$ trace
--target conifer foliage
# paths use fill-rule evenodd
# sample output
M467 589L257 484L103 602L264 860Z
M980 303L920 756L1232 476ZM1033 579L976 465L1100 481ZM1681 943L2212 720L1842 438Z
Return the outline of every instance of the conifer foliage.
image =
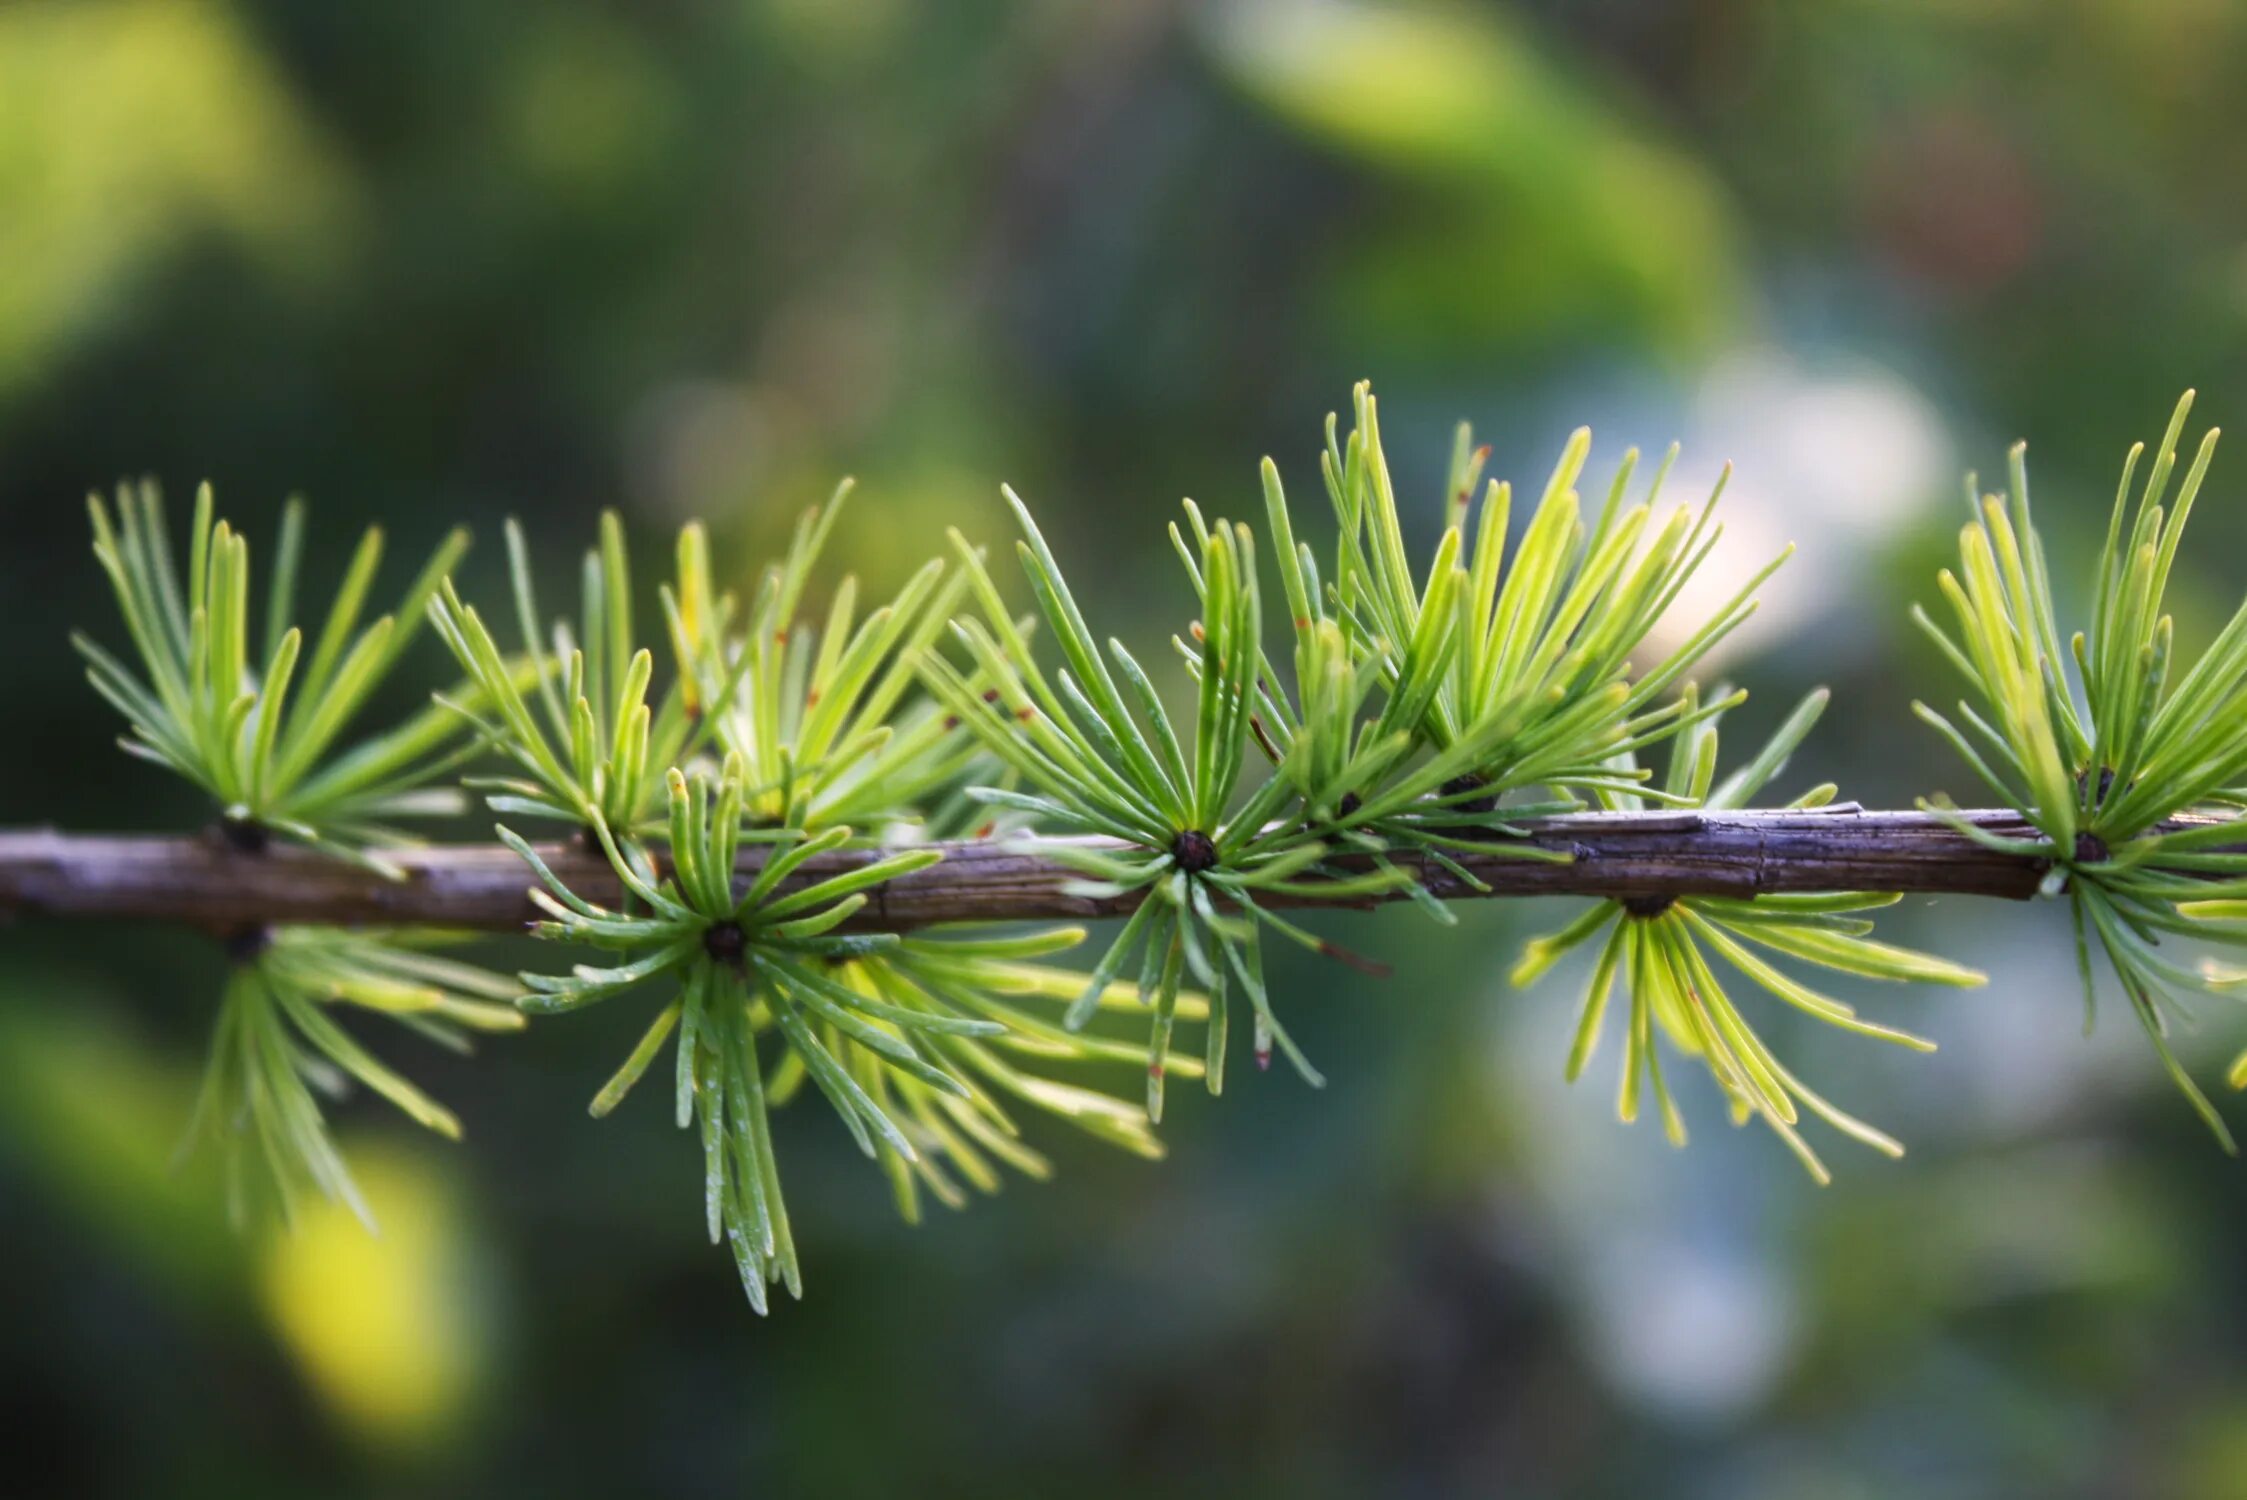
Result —
M1253 523L1185 508L1169 532L1184 574L1174 663L1146 662L1089 620L1032 508L1010 490L1018 573L963 537L874 608L820 563L850 486L811 512L742 602L724 588L699 523L679 533L670 577L647 608L613 513L583 557L573 620L543 615L525 529L505 529L510 593L497 631L450 577L467 538L447 537L389 615L361 624L383 543L370 531L311 637L295 620L303 507L286 508L254 637L249 543L198 493L182 568L152 487L91 503L96 555L116 589L129 655L77 637L93 685L127 720L123 747L201 787L226 838L249 858L280 838L394 879L408 820L480 806L524 864L538 947L514 978L441 953L446 932L254 926L225 934L232 957L192 1136L219 1149L236 1198L358 1197L317 1102L355 1082L448 1136L455 1117L365 1048L340 1021L371 1010L443 1045L595 1005L642 1005L646 1030L590 1105L610 1113L669 1051L673 1116L700 1143L706 1231L729 1248L752 1306L802 1286L771 1111L811 1093L886 1175L905 1215L1050 1169L1038 1140L1061 1126L1151 1158L1171 1079L1223 1088L1236 1023L1260 1066L1276 1053L1318 1085L1265 961L1274 941L1370 971L1303 909L1400 896L1437 923L1490 860L1570 858L1524 835L1554 812L1743 809L1782 774L1827 703L1813 693L1748 763L1719 778L1717 721L1746 694L1695 685L1704 656L1747 618L1780 556L1746 561L1746 582L1705 619L1678 619L1685 588L1722 542L1722 486L1688 504L1663 497L1671 465L1625 453L1586 506L1591 433L1573 434L1526 513L1462 425L1443 490L1423 508L1399 501L1372 392L1361 384L1317 456L1327 515L1299 518L1270 459ZM1970 689L1953 716L1918 708L2035 838L2003 838L1936 799L1929 809L2005 855L2044 862L2044 894L2067 897L2088 996L2101 952L2164 1064L2228 1147L2230 1136L2169 1045L2181 993L2247 990L2247 970L2179 958L2175 944L2247 947L2247 863L2232 825L2247 794L2247 606L2186 666L2162 595L2215 444L2211 432L2171 493L2188 394L2132 500L2133 451L2095 573L2090 625L2066 646L2017 448L2007 496L1983 496L1939 587L1949 615L1914 612ZM1915 1050L1931 1045L1813 987L1800 971L1967 987L1982 975L1872 937L1881 892L1678 893L1602 901L1525 950L1513 977L1526 985L1579 949L1589 967L1569 1078L1618 1032L1621 1117L1651 1106L1680 1145L1688 1108L1664 1059L1697 1063L1736 1122L1762 1122L1823 1182L1809 1119L1891 1155L1902 1146L1813 1091L1757 1029L1781 1010ZM1087 931L1004 922L907 931L884 923L883 889L979 836L1071 871L1070 892L1123 912L1081 967L1057 962ZM426 621L461 673L401 722L345 742ZM623 900L588 900L522 830L575 840L610 865ZM1835 794L1820 784L1785 805L1815 810Z
M1951 626L1915 607L1914 618L1970 685L1954 720L1920 703L1915 710L1950 741L1984 785L2027 816L2042 837L2023 842L1972 829L1978 841L2050 863L2044 891L2068 898L2089 1026L2095 1006L2094 939L2168 1073L2227 1151L2237 1152L2231 1130L2173 1053L2168 1037L2184 1013L2179 992L2235 993L2247 987L2247 971L2208 959L2193 969L2161 951L2165 936L2236 950L2247 945L2247 861L2231 823L2247 800L2247 602L2243 602L2205 652L2187 665L2178 657L2164 595L2186 522L2202 487L2220 434L2207 431L2170 499L2192 392L2180 399L2134 501L2130 492L2145 446L2133 446L2124 466L2095 573L2090 627L2072 634L2063 652L2043 542L2031 522L2025 443L2010 452L2007 495L1983 494L1969 475L1966 494L1975 518L1960 531L1961 569L1938 577ZM2231 1070L2235 1087L2247 1082L2247 1052Z

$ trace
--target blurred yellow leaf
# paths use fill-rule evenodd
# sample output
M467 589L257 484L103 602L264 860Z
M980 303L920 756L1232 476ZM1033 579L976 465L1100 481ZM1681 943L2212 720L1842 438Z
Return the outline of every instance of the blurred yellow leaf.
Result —
M258 1294L279 1335L338 1419L372 1445L412 1451L440 1446L467 1414L491 1354L490 1325L467 1226L452 1187L428 1154L376 1141L351 1148L354 1173L381 1229L370 1235L345 1206L322 1201L309 1207L293 1232L276 1231L263 1251Z

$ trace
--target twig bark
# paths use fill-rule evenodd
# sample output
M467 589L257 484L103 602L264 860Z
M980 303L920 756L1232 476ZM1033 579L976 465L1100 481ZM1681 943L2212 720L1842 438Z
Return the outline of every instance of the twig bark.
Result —
M440 846L394 854L407 878L394 881L305 851L280 847L249 854L214 838L92 835L31 828L0 832L0 919L19 914L173 920L224 932L282 923L403 924L491 930L515 930L538 915L525 895L531 879L522 861L500 845ZM2040 861L1995 853L1921 812L1864 811L1851 805L1815 811L1598 813L1532 820L1525 844L1571 854L1566 863L1479 854L1459 860L1496 894L1622 897L1853 890L1966 894L2021 899L2033 894L2045 869ZM1136 898L1090 898L1067 891L1073 872L1040 854L1036 839L944 844L944 862L880 886L852 924L862 930L900 931L957 921L1112 918L1129 910ZM573 843L540 850L571 889L602 905L619 905L622 893L605 860ZM1991 832L2020 839L2034 832L2013 812L1983 811L1964 815ZM809 861L800 880L822 879L874 855L843 850ZM1430 890L1448 899L1485 894L1432 864L1421 872ZM1373 901L1298 899L1284 904L1369 906ZM763 854L746 850L740 869L753 870Z

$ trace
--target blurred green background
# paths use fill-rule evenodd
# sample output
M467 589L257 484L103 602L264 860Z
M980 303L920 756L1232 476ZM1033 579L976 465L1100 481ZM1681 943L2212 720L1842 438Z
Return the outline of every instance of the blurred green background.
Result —
M0 825L189 826L195 799L124 758L64 639L73 624L116 637L78 499L124 474L212 481L258 537L292 488L315 500L314 567L379 518L404 556L463 518L485 539L463 581L492 593L501 516L530 521L559 570L614 504L645 544L699 513L738 583L843 472L863 481L834 553L890 588L955 525L997 540L1003 479L1035 503L1091 607L1152 652L1190 607L1160 529L1181 495L1254 516L1256 458L1272 452L1315 517L1318 423L1363 375L1382 392L1392 454L1432 533L1452 422L1472 418L1516 483L1540 480L1569 427L1595 426L1595 469L1679 438L1688 487L1738 463L1718 578L1799 542L1763 613L1718 666L1755 686L1743 733L1823 681L1839 695L1808 756L1867 804L1970 788L1907 704L1954 690L1902 616L1952 546L1960 474L2027 436L2056 566L2072 578L2093 550L2122 452L2192 383L2215 422L2247 401L2247 11L2219 0L1454 3L790 0L367 6L14 2L0 11ZM1580 1090L1558 1083L1579 971L1519 996L1502 979L1519 939L1564 911L1490 906L1444 934L1405 911L1335 919L1338 937L1403 962L1390 983L1307 964L1275 976L1329 1089L1245 1073L1220 1105L1178 1089L1159 1168L1053 1137L1062 1175L908 1231L830 1117L800 1108L780 1127L810 1295L760 1323L699 1231L696 1153L650 1096L597 1125L583 1107L645 1018L631 1006L537 1026L471 1064L390 1047L464 1116L470 1141L451 1149L360 1100L338 1113L385 1234L317 1220L292 1239L233 1238L198 1173L169 1167L216 996L220 956L180 931L27 925L0 934L0 1388L12 1492L135 1495L618 1493L1887 1496L2247 1495L2247 1297L2234 1273L2243 1180L2168 1088L2120 1010L2087 1043L2057 911L1911 903L1887 930L1989 966L1987 991L1868 997L1943 1047L1921 1059L1766 1019L1807 1078L1911 1143L1903 1164L1833 1149L1837 1185L1817 1190L1767 1135L1730 1131L1698 1078L1689 1151L1613 1122L1609 1050ZM2220 460L2180 588L2181 630L2201 642L2244 583L2237 460ZM2210 1073L2243 1031L2214 1008L2192 1050Z

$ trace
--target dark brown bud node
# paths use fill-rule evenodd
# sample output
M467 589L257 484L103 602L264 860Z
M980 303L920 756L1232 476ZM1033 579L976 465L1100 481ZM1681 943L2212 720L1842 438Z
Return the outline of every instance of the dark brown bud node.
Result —
M718 961L739 968L746 950L746 937L738 923L728 921L711 925L704 933L704 947L709 956Z
M1170 851L1178 867L1189 873L1198 873L1215 867L1219 862L1219 852L1208 835L1197 830L1185 830L1176 835Z

